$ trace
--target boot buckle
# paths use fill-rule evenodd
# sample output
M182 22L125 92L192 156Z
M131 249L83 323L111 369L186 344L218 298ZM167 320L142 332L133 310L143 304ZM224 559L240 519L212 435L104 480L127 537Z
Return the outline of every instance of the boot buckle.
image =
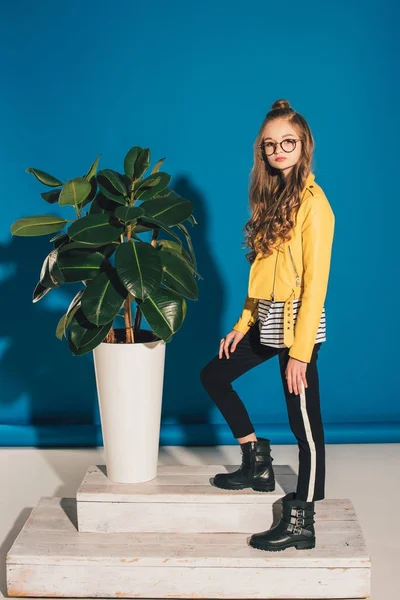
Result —
M302 527L300 527L296 524L290 523L287 527L287 531L288 531L295 534L301 534L302 530Z
M295 535L299 535L301 534L301 530L302 528L297 526L296 524L293 528L293 533L297 534Z
M296 525L295 525L293 529L293 533L296 534L301 534L302 530L302 527L300 527Z
M305 521L305 518L303 517L297 517L295 518L291 517L290 520L291 524L292 524L296 526L300 525L300 526L304 525Z

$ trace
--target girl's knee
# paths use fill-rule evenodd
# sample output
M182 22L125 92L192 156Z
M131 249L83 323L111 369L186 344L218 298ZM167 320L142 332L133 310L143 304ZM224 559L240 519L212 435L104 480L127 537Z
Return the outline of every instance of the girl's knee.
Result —
M218 365L215 362L215 358L201 369L200 374L200 379L203 385L206 389L216 385L219 381Z

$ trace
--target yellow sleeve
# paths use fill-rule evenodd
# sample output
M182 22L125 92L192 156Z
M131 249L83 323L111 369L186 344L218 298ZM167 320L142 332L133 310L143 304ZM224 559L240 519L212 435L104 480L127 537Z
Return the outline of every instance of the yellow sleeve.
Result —
M289 351L289 356L304 362L310 362L313 349L326 296L329 276L332 246L333 242L335 217L330 205L325 197L314 196L310 202L310 206L305 217L302 228L303 277L304 283L304 288L294 330L294 341Z
M242 333L245 334L249 331L250 327L254 325L258 317L258 299L254 298L251 298L247 295L241 315L238 320L233 327L233 329Z

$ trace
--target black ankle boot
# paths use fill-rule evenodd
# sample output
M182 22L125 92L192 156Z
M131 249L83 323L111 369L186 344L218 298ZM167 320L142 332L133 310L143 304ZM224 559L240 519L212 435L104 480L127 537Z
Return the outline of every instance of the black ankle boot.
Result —
M314 502L309 502L297 500L295 496L295 492L291 492L282 498L282 515L278 524L266 531L259 533L253 534L250 539L249 544L253 547L261 550L278 551L294 546L297 550L306 549L310 549L315 547L314 513Z
M275 490L275 481L272 463L273 459L270 454L270 440L263 438L259 438L256 442L251 441L240 445L242 454L242 463L238 470L231 473L226 473L216 474L214 478L214 485L222 489L237 490L247 488L251 488L256 491L268 492Z

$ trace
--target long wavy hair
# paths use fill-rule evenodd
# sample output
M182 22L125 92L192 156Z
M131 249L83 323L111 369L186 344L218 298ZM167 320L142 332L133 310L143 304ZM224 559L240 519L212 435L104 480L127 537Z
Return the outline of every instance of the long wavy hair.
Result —
M266 257L272 254L272 248L278 244L291 239L290 233L296 222L297 214L301 200L301 194L311 168L314 146L314 140L310 129L305 119L291 107L287 100L281 99L274 102L262 123L254 145L254 162L250 177L249 202L252 215L243 228L245 235L244 247L252 249L245 257L251 264L259 253ZM284 118L294 127L301 141L301 155L286 179L278 168L271 167L261 145L263 138L263 132L266 124L278 118Z

